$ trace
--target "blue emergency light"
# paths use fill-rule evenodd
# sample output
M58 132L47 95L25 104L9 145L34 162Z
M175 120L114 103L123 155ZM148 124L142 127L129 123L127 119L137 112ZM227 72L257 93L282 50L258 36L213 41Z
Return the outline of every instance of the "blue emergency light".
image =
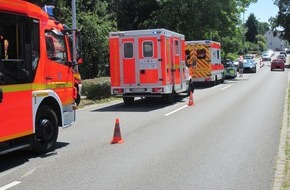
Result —
M51 17L55 16L53 14L53 10L55 7L51 5L45 5L42 9Z

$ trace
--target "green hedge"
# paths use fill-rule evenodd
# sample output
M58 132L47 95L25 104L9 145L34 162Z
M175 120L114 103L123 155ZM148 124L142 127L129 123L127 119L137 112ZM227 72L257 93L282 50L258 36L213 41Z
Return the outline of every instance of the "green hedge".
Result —
M111 96L110 91L110 77L100 77L102 78L98 78L82 80L82 90L81 94L82 96L86 96L87 99L98 100L105 98L107 98Z

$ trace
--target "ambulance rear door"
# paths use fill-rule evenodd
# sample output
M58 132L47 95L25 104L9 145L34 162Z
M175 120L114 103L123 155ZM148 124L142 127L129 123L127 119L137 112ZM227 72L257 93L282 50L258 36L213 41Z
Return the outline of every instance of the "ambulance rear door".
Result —
M161 68L159 62L158 55L160 55L160 49L158 41L158 36L150 36L136 35L138 36L127 37L129 36L121 37L121 52L120 50L121 58L121 84L125 86L147 86L151 85L162 84L162 80L160 80L161 76Z

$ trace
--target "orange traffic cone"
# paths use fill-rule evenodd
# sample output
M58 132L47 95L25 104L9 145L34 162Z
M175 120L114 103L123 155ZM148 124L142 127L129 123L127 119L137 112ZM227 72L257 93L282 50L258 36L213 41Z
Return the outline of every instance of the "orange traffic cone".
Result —
M194 106L193 95L192 91L190 91L190 95L189 99L188 106Z
M124 142L122 139L121 134L119 123L119 119L117 117L115 124L115 126L113 138L111 142L111 144L116 144L116 143L120 144Z

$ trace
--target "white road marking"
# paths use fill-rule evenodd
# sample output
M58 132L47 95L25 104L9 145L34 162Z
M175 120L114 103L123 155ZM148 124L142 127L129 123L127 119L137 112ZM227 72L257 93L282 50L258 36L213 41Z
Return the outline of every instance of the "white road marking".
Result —
M11 183L4 186L0 187L0 190L6 190L15 186L21 183L21 181L15 181Z
M230 87L232 85L227 85L229 86L226 86L220 90L224 90Z
M22 176L21 177L21 178L26 177L33 174L37 168L35 168L31 170L26 173Z
M185 105L185 106L179 108L175 110L164 115L164 116L168 116L183 109L187 107L189 105Z

